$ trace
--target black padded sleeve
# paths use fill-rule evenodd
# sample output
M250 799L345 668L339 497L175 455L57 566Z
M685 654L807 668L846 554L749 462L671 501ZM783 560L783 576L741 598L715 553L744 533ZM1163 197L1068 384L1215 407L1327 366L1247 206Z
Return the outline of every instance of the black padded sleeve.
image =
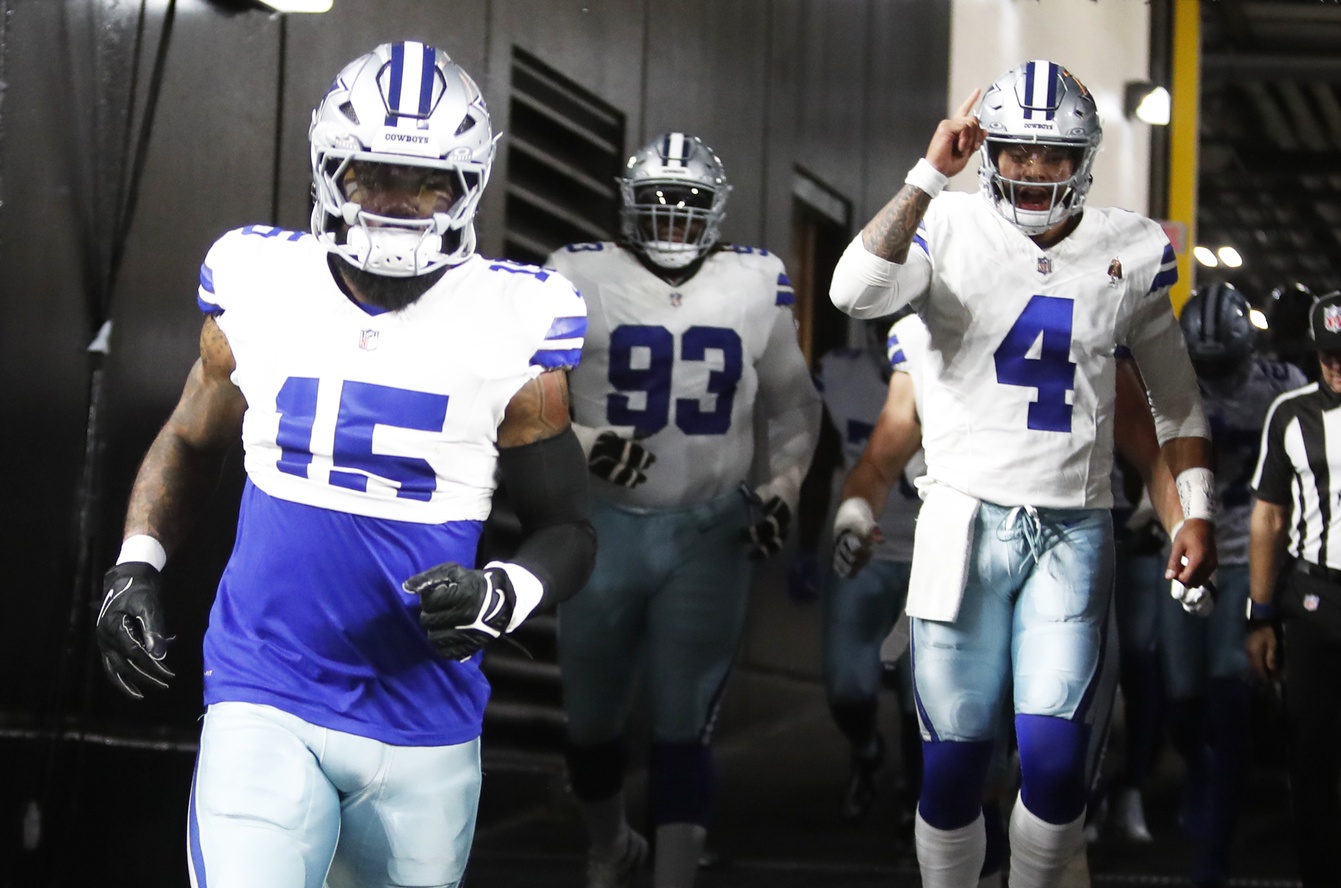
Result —
M594 567L597 538L590 517L587 463L577 438L570 426L560 434L537 442L499 450L498 467L501 481L521 523L524 539L509 561L527 569L541 581L545 591L544 604L566 601L582 588Z

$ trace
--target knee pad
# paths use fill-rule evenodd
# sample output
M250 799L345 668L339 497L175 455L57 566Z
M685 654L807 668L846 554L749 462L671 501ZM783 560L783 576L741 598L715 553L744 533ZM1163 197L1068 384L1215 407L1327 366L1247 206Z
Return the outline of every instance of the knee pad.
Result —
M572 790L579 800L586 802L597 802L611 797L621 791L629 757L626 741L621 737L605 743L588 746L568 745L564 751Z
M690 823L707 827L713 803L714 772L710 747L697 743L666 743L653 741L650 751L649 788L651 813L654 824Z
M1090 729L1088 725L1050 716L1017 715L1016 730L1019 748L1021 773L1021 797L1029 811L1042 820L1053 825L1068 824L1080 817L1085 807L1088 790L1086 775L1086 759Z
M975 821L982 810L982 797L993 746L993 741L926 741L923 745L923 784L918 809L923 819L934 828L947 831L961 828Z

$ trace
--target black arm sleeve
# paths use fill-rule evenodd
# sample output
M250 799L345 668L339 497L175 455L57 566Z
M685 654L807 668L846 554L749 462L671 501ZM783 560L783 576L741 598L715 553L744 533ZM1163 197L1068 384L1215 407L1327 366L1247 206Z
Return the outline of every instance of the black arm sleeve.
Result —
M596 536L590 518L587 463L577 438L570 426L558 435L533 443L499 450L498 466L501 480L521 524L525 537L509 561L527 569L541 581L545 591L544 604L551 604L569 599L582 588L594 567Z

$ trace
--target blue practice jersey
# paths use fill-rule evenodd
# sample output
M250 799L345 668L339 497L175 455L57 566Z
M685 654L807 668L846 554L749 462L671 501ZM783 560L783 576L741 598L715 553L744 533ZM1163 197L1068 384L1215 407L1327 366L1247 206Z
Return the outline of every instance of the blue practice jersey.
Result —
M438 655L418 622L418 599L401 590L404 579L448 560L473 568L478 538L495 488L496 432L513 395L541 372L576 366L586 325L584 304L566 279L549 270L474 257L451 269L410 307L394 312L359 306L338 288L327 263L328 252L307 234L254 226L228 233L213 245L202 268L199 302L228 338L237 366L232 378L248 402L242 429L247 477L235 545L216 597L204 643L205 702L238 701L272 705L319 725L400 745L446 745L478 737L489 689L475 658L459 663Z

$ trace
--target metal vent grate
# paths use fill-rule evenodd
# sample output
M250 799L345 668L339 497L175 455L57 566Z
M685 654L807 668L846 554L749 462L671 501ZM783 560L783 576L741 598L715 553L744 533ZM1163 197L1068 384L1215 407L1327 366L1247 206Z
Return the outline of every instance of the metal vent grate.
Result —
M618 193L614 180L622 163L625 131L624 114L525 51L514 47L512 61L510 121L506 198L505 253L511 259L541 263L553 249L568 243L611 239L616 228Z

